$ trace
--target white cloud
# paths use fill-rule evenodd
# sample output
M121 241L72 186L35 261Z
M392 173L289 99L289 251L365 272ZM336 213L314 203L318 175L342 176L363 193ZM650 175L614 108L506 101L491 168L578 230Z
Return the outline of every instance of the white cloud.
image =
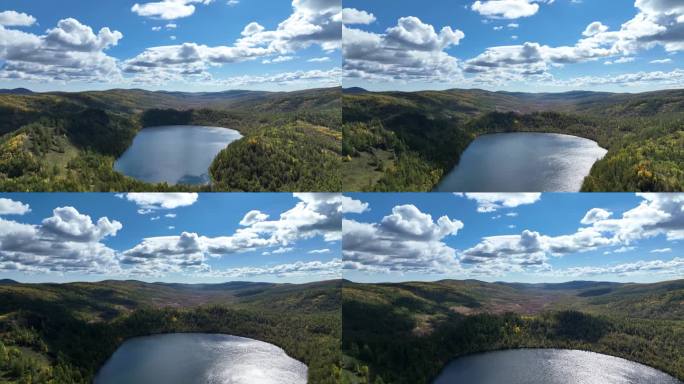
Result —
M318 57L316 58L312 58L307 60L307 62L328 62L330 61L330 57Z
M593 36L599 33L606 32L609 28L600 22L596 21L591 23L590 23L585 29L582 34L584 36L588 37Z
M478 206L477 210L482 213L489 212L494 212L500 209L509 208L514 208L523 205L533 204L541 199L541 193L464 193L455 193L456 196L465 197L468 199L476 201Z
M31 211L30 206L21 202L10 199L4 198L0 198L0 215L23 215Z
M376 21L376 17L371 13L353 8L343 8L343 21L345 25L359 24L363 24L367 25L372 23Z
M418 17L408 16L399 19L396 26L387 28L383 35L343 26L343 49L345 76L349 78L362 78L370 80L431 81L453 81L461 77L458 60L443 51L458 44L465 36L462 31L446 26L437 33L432 25L424 23Z
M597 266L581 267L574 267L556 271L552 272L557 275L579 277L583 276L612 275L627 276L649 274L659 274L680 277L684 272L684 258L675 258L671 260L654 260L646 261L642 260L630 263L627 263L604 267Z
M293 194L299 201L294 207L280 214L279 218L270 220L266 215L257 210L248 212L240 222L242 228L237 229L233 234L227 236L207 237L196 233L184 232L179 236L148 237L132 248L122 252L122 263L131 274L156 275L187 270L202 271L209 271L208 259L220 257L231 254L275 247L275 251L264 251L265 254L279 254L293 250L292 244L300 240L319 237L328 242L338 241L341 237L341 220L345 210L342 206L343 198L341 194L315 193ZM353 206L357 204L347 204Z
M533 16L539 11L539 7L538 2L545 2L547 1L533 0L486 0L482 1L476 1L471 5L471 9L479 14L489 18L512 19Z
M549 269L548 258L553 257L561 257L572 253L592 251L602 247L614 246L619 248L605 254L629 252L635 248L632 243L638 240L664 235L667 240L684 240L684 194L639 194L644 199L638 206L623 213L621 218L612 219L609 211L594 208L585 215L581 223L589 226L581 227L574 233L566 235L548 236L535 231L525 230L519 235L492 236L483 238L478 244L462 252L460 261L462 265L469 265L483 273L494 274L510 271L524 271L529 268L541 270Z
M81 214L73 207L61 207L53 210L53 216L44 219L41 225L31 225L0 219L0 271L17 271L29 273L85 273L92 274L117 273L119 269L115 251L109 248L101 242L104 238L114 236L122 227L121 222L111 221L105 217L99 219L94 224L89 216Z
M36 19L32 16L25 13L21 13L11 10L0 12L0 26L18 27L22 27L31 26L36 23Z
M342 226L343 236L343 250L344 268L356 270L380 272L400 272L443 273L460 269L455 250L445 244L442 239L456 234L464 226L461 221L442 216L436 221L413 205L394 206L391 214L383 218L380 223L363 223L351 220L343 220Z
M341 267L343 262L339 259L335 259L328 261L298 261L294 263L277 265L270 267L244 267L221 270L214 270L203 275L206 276L228 278L239 278L265 276L287 277L308 276L324 276L332 278L340 278L342 275Z
M634 62L636 58L632 57L620 57L620 58L610 61L611 60L603 62L605 65L620 64Z
M339 1L325 0L292 0L293 13L273 30L268 30L256 22L252 22L246 25L240 37L231 45L208 46L191 42L175 45L151 47L135 57L125 61L123 65L124 72L134 77L134 81L144 83L166 81L194 81L215 82L208 70L222 65L253 60L259 58L272 61L274 57L287 57L298 51L316 45L326 51L332 51L340 48L341 32L341 6ZM263 80L267 76L258 76Z
M672 249L670 248L660 248L658 249L654 249L649 252L651 253L667 253L672 252Z
M124 36L118 31L113 31L104 26L96 35L91 28L72 18L61 19L55 28L48 29L43 36L7 28L0 23L0 60L4 61L4 65L0 68L0 79L39 81L60 81L107 82L121 79L121 73L115 59L105 54L105 50L117 45Z
M267 220L269 217L269 215L263 213L257 210L251 210L246 214L240 222L239 224L243 226L249 226L255 224L255 223Z
M331 249L325 248L323 249L318 249L312 250L306 253L311 254L323 254L332 252L329 250Z
M137 3L132 6L131 11L140 16L170 20L192 16L196 9L195 4L210 4L214 0L162 0L162 1L139 4Z
M580 222L583 224L588 225L593 224L599 221L608 219L612 216L612 212L599 208L593 208L588 211Z
M167 213L169 214L165 214L164 217L169 218L171 218L172 219L177 217L177 214L173 213Z
M668 58L664 59L659 59L650 61L651 64L667 64L672 62L672 59Z
M196 193L128 193L126 194L117 194L116 196L120 198L124 198L129 201L133 202L141 208L137 213L144 214L150 214L153 210L166 209L173 209L181 207L193 205L198 199L199 195Z
M294 248L292 247L280 247L272 251L266 251L262 252L262 255L274 255L288 253L294 250Z
M265 59L261 62L264 64L279 63L290 61L294 59L296 57L292 56L278 56L272 59Z

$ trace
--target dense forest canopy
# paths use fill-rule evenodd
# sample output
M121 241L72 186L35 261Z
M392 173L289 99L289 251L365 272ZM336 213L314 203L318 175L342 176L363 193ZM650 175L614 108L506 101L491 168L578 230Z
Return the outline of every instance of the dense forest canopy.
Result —
M555 348L587 350L617 356L651 366L684 380L684 316L684 279L652 284L626 284L582 281L559 284L523 284L489 283L472 280L446 280L436 282L413 282L390 284L360 284L344 281L342 290L343 310L343 383L430 383L451 360L464 355L494 350L520 348Z
M288 355L308 365L309 383L338 383L340 374L341 302L341 284L339 280L296 285L282 284L235 282L220 284L151 284L134 281L106 281L97 283L43 284L20 284L6 279L0 283L0 381L12 383L52 383L57 384L90 383L99 368L124 341L132 337L164 333L185 332L222 333L252 338L271 343L283 348Z
M0 188L5 191L287 191L297 190L318 191L341 191L341 94L339 87L283 93L233 91L214 93L151 92L140 90L118 90L74 93L0 94ZM129 147L140 128L160 125L205 125L231 128L239 131L244 137L230 145L215 159L211 167L212 184L202 186L150 184L133 179L113 170L114 161Z
M595 140L609 152L595 164L582 187L582 191L684 191L684 149L682 135L684 131L684 90L673 90L634 94L621 94L586 92L572 92L556 94L534 94L469 90L406 92L368 92L361 89L345 90L343 98L343 135L342 152L345 157L343 184L345 190L362 191L429 191L457 164L462 153L477 136L490 133L519 132L542 132L568 134Z

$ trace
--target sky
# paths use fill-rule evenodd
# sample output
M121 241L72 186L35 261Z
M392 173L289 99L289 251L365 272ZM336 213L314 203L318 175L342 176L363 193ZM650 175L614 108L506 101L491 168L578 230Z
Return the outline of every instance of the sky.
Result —
M71 91L118 88L140 88L156 90L201 91L220 91L228 89L288 90L339 85L341 57L341 5L339 0L281 0L277 1L251 0L59 0L3 0L0 4L0 88L24 87L38 91Z
M103 194L98 193L21 193L17 194L0 194L0 277L25 282L99 281L106 279L133 279L151 282L215 283L229 281L263 281L296 283L341 278L341 221L344 211L358 211L353 200L338 194L231 193L222 194L164 193Z
M344 194L362 205L363 209L345 214L343 221L343 278L358 282L434 281L444 279L471 279L530 283L587 280L627 282L652 282L684 278L684 194L570 193L486 193L368 194Z
M462 88L534 92L558 92L581 89L598 91L635 92L683 87L684 81L684 2L677 0L433 0L425 1L402 0L345 0L343 14L343 87L361 87L371 90L407 90Z

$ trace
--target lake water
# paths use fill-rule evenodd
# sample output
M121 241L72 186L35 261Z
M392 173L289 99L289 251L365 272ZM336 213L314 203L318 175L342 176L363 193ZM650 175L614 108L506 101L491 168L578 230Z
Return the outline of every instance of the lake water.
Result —
M623 359L606 355L589 352L572 350L538 349L519 349L479 354L460 358L449 364L433 384L496 384L500 383L513 384L682 384L682 382L664 373L650 367Z
M208 170L215 156L230 143L241 138L240 133L232 129L198 126L162 126L142 129L134 139L133 143L115 163L115 170L142 181L155 183L160 182L167 182L171 184L204 184L210 181Z
M216 334L165 334L131 339L123 343L101 369L94 380L94 384L147 384L151 383L182 384L305 384L307 380L307 367L303 363L291 358L280 348L271 344L247 338Z
M480 136L471 143L461 156L460 162L440 183L435 190L441 192L575 192L580 190L583 180L589 173L593 164L608 152L592 140L567 135L540 133L505 133Z

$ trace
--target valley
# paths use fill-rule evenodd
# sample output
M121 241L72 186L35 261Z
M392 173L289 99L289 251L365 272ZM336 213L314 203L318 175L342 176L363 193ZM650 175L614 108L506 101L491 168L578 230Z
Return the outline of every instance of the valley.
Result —
M473 280L446 280L434 282L420 282L360 284L344 280L343 286L343 383L431 383L451 361L459 357L491 351L525 348L551 348L590 351L622 358L650 366L679 379L684 379L684 350L680 342L684 336L684 280L645 284L578 281L556 284L490 283Z
M636 94L577 91L557 94L496 92L480 90L461 90L402 92L370 92L360 88L350 88L343 91L343 121L344 189L354 191L432 191L459 162L460 158L476 137L486 134L520 132L558 133L593 140L608 151L603 158L595 162L581 185L581 191L684 191L684 114L684 90L668 90ZM527 190L538 190L531 186Z
M308 366L308 383L337 383L339 379L339 341L341 336L340 281L326 281L304 284L287 284L232 282L221 284L181 284L147 283L136 281L106 281L95 283L42 284L21 284L11 280L2 280L0 284L0 380L12 383L37 382L76 383L90 383L107 359L127 340L141 336L180 333L199 333L222 334L244 337L272 344L283 349L287 355Z
M68 93L64 92L42 93L8 90L0 92L0 186L5 191L287 191L297 190L318 191L340 191L342 178L339 173L341 133L340 88L329 88L291 92L232 91L212 93L157 92L138 90L117 90ZM170 125L225 127L238 132L242 137L221 150L211 162L206 177L210 183L150 183L129 177L114 170L115 162L131 145L137 134L145 128Z

